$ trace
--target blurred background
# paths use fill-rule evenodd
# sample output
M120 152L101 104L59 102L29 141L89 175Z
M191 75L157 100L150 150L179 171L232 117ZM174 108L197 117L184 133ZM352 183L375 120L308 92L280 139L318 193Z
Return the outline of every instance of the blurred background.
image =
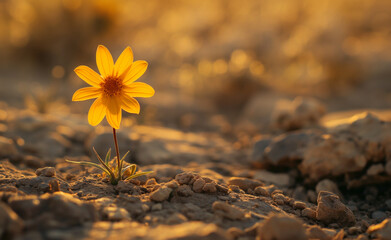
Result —
M275 104L282 99L292 99L298 96L312 97L324 103L328 111L369 108L386 109L391 107L391 0L372 1L356 0L327 1L297 0L186 0L145 1L125 0L55 0L0 0L0 100L13 107L27 108L44 113L56 112L84 114L85 120L91 101L80 103L71 103L72 92L85 85L72 70L79 65L87 65L96 70L95 53L97 45L104 44L116 59L126 46L131 46L136 60L146 60L150 67L140 80L155 87L156 95L150 99L141 99L142 109L139 117L126 115L128 124L136 123L167 126L187 130L212 131L218 129L226 132L236 126L242 125L243 119L260 118L269 119Z

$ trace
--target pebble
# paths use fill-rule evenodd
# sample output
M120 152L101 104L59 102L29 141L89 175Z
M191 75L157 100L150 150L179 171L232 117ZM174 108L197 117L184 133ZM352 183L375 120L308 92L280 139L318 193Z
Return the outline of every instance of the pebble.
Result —
M45 168L40 168L35 171L36 175L39 176L50 177L54 177L56 174L55 168L53 167L43 167Z
M246 191L249 189L254 189L259 186L263 186L263 183L260 181L247 178L239 177L231 177L228 182L228 185L235 185L239 186L242 190Z
M175 180L171 180L170 182L166 183L165 182L165 186L170 187L168 188L177 189L175 188L179 187L179 185L177 181Z
M279 205L283 205L288 201L287 197L280 193L275 194L273 196L273 200Z
M59 182L57 179L53 179L49 181L49 191L51 192L55 192L60 191L60 187Z
M315 190L316 188L316 193L323 191L331 192L339 196L341 200L343 197L343 196L338 187L336 183L328 179L323 179L317 184Z
M379 222L382 221L387 218L387 214L385 212L381 211L374 211L371 215L372 219L374 219Z
M192 178L193 180L194 174L190 172L184 172L179 174L178 173L175 177L175 181L176 179L179 184L187 184L189 183Z
M259 195L266 196L266 197L270 196L269 192L264 187L260 186L259 186L254 189L254 193L255 195Z
M224 202L219 201L215 201L212 206L212 210L213 210L215 214L219 215L223 215L222 216L232 220L240 220L244 219L245 215L245 212L241 209L237 207Z
M308 239L306 235L304 227L302 222L297 218L282 214L276 214L272 215L268 218L258 227L257 232L258 237L263 240L286 240L290 239L301 240L306 240ZM290 231L283 231L288 229Z
M319 226L315 225L316 226L311 226L307 228L306 233L309 239L326 240L330 240L330 236L323 231Z
M159 188L158 189L150 194L150 199L153 201L160 202L164 201L168 199L170 195L173 190L172 189L165 186Z
M206 183L204 179L200 178L196 180L193 184L193 191L198 193L202 192L202 190L205 184Z
M294 201L293 206L294 209L305 209L306 207L306 203L304 202L298 201Z
M217 191L216 187L216 183L212 182L208 183L207 183L203 186L202 190L205 192L210 193L215 193Z
M306 208L301 211L301 216L306 217L312 219L316 219L316 211L310 208Z
M321 221L327 224L332 223L336 223L344 225L350 225L354 224L356 220L354 215L352 211L346 206L341 202L338 196L332 193L324 191L320 191L318 198L318 204L316 212L316 216L317 220Z

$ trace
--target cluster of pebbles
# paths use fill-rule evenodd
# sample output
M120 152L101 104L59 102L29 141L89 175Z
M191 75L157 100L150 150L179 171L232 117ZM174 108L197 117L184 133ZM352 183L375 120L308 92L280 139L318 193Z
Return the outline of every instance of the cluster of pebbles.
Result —
M0 239L218 239L322 239L391 239L391 195L388 188L391 178L391 123L383 120L376 115L367 113L333 123L321 124L321 118L326 112L316 104L306 103L301 99L294 102L294 110L285 111L282 117L275 113L275 127L280 129L277 134L267 134L255 143L250 155L247 150L238 150L228 141L217 134L192 133L160 127L140 126L122 130L118 133L121 154L130 149L132 153L127 161L136 162L143 171L153 170L151 174L112 185L94 168L67 163L64 159L93 161L90 151L93 145L103 155L111 145L112 137L105 128L92 128L76 116L45 115L9 108L0 112ZM294 117L299 113L299 121ZM297 125L304 122L309 124Z

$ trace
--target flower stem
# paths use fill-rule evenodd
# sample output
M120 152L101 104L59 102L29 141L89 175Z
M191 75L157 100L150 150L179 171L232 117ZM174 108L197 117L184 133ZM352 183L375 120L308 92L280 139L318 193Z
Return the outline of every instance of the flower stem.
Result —
M118 173L118 181L121 180L121 170L123 170L119 168L121 167L120 165L120 157L118 144L117 139L116 130L117 129L113 128L113 135L115 146L117 157Z

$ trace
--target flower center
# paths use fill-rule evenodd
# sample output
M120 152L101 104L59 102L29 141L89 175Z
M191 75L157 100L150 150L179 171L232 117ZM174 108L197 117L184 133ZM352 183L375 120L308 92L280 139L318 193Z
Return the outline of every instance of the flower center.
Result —
M108 76L110 77L106 77L102 83L100 84L103 90L106 95L111 96L119 94L123 86L122 81L121 82L119 78L112 76Z

